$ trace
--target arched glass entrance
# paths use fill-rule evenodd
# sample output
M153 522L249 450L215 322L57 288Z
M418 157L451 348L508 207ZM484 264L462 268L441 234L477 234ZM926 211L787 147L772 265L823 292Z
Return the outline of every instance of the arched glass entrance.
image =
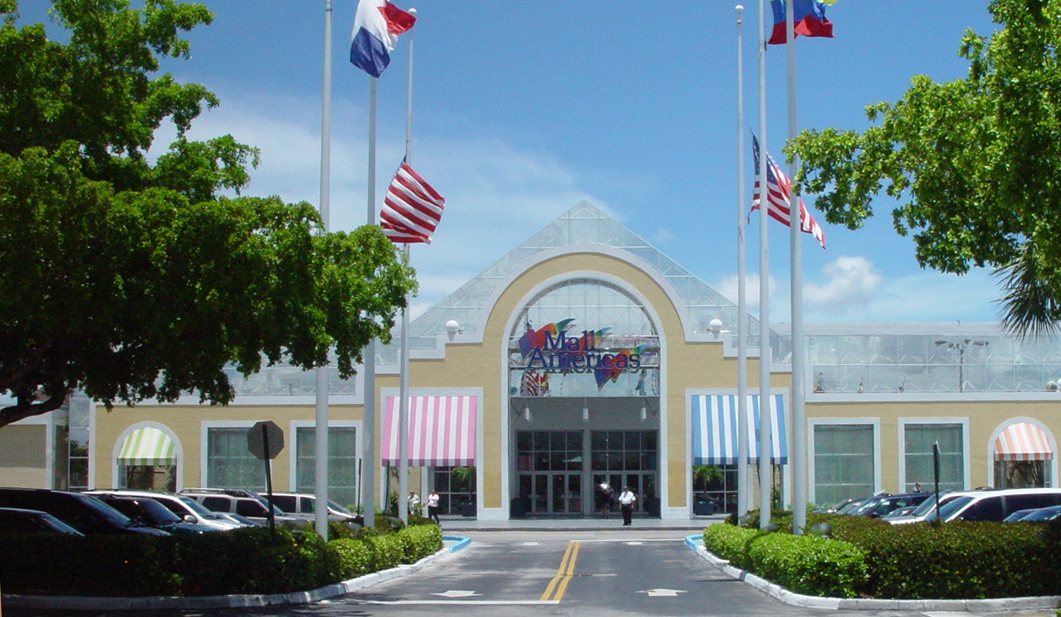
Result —
M603 515L609 492L617 494L627 485L637 496L636 509L641 515L659 516L659 445L660 343L657 329L642 303L625 289L605 281L580 277L559 283L536 295L520 312L508 344L510 431L513 476L512 515L567 517Z

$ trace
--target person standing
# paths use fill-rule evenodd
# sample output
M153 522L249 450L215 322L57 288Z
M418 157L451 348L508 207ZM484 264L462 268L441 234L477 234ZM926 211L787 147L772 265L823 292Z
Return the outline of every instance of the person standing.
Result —
M628 486L624 486L623 490L619 497L619 503L623 518L623 526L630 526L631 524L633 504L636 500L636 496L631 492Z
M420 508L419 508L421 501L418 495L414 491L410 491L407 501L407 510L409 515L420 515Z
M428 515L429 520L433 520L436 524L440 526L440 521L438 513L439 505L439 497L435 489L432 489L427 499Z

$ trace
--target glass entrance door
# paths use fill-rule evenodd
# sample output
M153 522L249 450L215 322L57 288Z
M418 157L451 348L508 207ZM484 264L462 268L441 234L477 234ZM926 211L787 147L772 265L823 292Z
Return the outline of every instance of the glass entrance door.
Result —
M526 500L529 514L536 516L577 516L582 514L582 433L578 431L519 431L517 435L517 454L519 497Z

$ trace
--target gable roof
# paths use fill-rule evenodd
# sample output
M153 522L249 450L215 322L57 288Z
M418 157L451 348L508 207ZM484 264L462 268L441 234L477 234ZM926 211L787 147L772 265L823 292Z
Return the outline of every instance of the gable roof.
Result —
M445 325L450 319L458 322L463 333L481 334L491 307L487 304L501 286L511 279L537 253L564 247L601 245L611 251L624 251L658 272L658 276L667 281L676 291L693 331L707 331L712 319L719 318L728 329L735 330L738 322L737 306L643 239L587 201L581 201L410 323L410 349L434 348L436 336L446 333ZM749 316L750 329L756 322Z

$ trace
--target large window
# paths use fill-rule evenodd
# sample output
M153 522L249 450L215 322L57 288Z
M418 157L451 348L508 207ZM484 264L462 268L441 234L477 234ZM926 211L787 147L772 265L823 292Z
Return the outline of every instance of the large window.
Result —
M818 504L831 505L847 498L868 497L875 493L875 469L874 426L870 424L819 424L814 426L814 478L815 500Z
M328 493L329 499L345 506L352 506L358 503L357 443L355 427L341 427L331 426L328 432ZM295 491L302 493L314 493L316 489L316 444L314 427L296 427L296 476Z
M905 424L904 439L905 474L903 491L910 492L915 491L915 484L920 484L922 491L934 490L934 461L933 444L938 442L940 449L940 471L939 486L940 490L964 490L964 459L963 426L959 424Z
M217 488L238 488L259 491L266 491L266 483L264 462L258 459L249 451L247 436L251 426L245 427L212 427L208 429L207 440L207 473L206 478L209 486Z

